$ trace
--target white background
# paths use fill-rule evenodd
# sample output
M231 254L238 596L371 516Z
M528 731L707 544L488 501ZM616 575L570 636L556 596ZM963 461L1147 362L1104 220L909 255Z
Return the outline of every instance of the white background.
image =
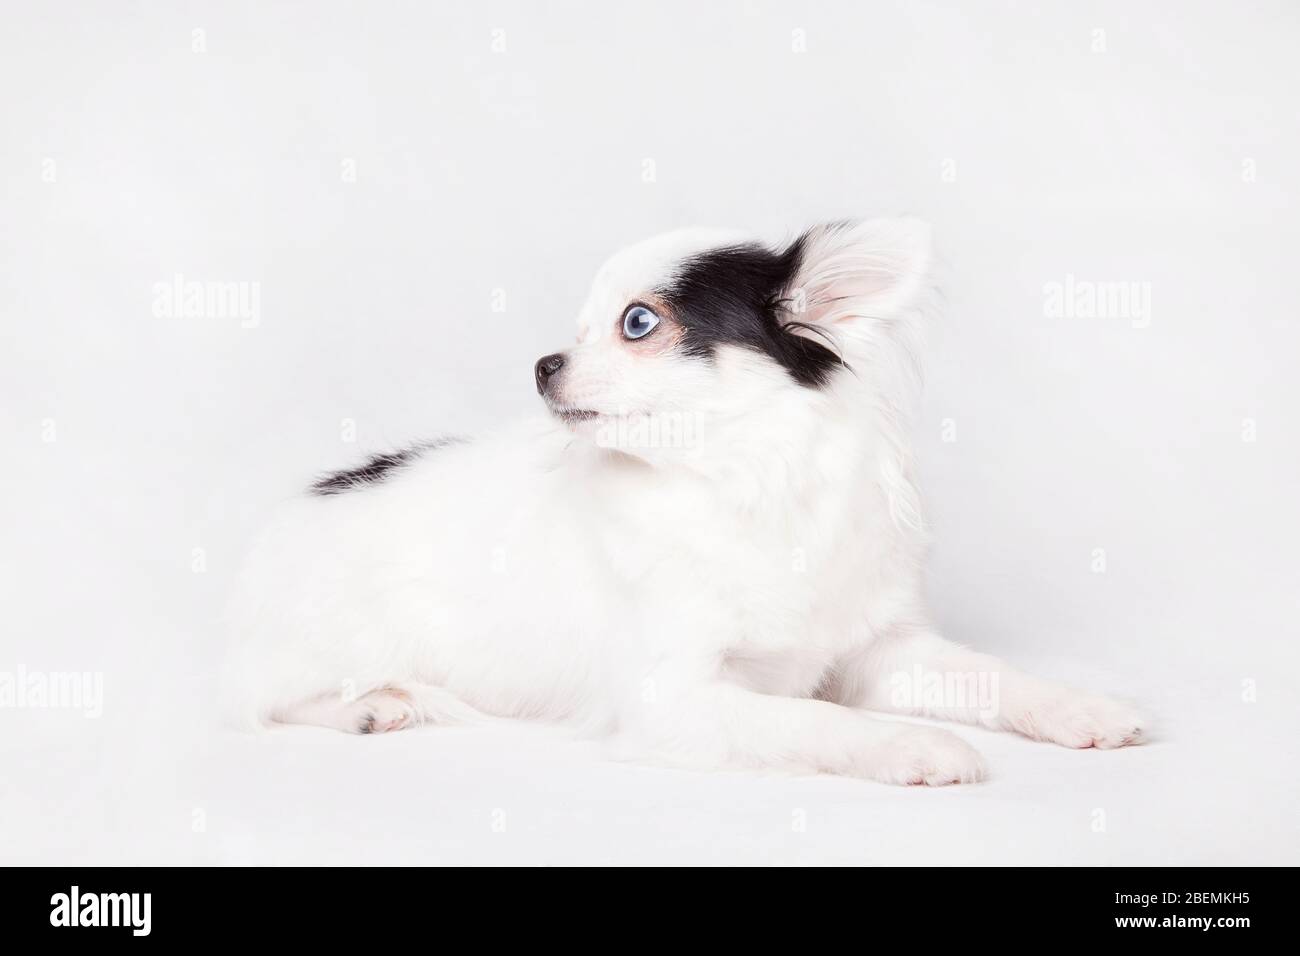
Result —
M249 862L1298 863L1296 715L1300 335L1295 281L1300 239L1300 7L1293 3L301 3L6 3L0 35L0 428L0 671L102 671L105 713L97 721L68 710L0 708L0 862ZM931 600L949 635L1056 677L1141 701L1160 718L1154 743L1118 753L1077 752L965 729L993 766L988 784L929 791L838 779L668 772L602 762L595 748L539 727L510 731L424 730L359 739L301 727L249 738L216 727L211 675L220 650L219 613L244 546L271 508L321 471L418 437L473 430L534 408L532 361L566 344L592 271L615 247L664 229L689 224L739 226L777 241L820 219L903 213L934 222L949 310L936 335L917 441L935 534ZM1151 322L1046 315L1044 285L1075 279L1149 283ZM153 286L185 280L257 283L260 320L155 315Z

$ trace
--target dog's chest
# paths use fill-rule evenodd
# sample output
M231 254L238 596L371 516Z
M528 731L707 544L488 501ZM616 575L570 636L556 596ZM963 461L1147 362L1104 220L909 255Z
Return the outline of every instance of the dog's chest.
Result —
M633 504L610 512L601 537L610 564L645 622L649 642L713 654L755 688L780 693L810 692L833 661L862 639L872 597L887 575L892 536L885 503L869 484L852 494L780 499L747 509L720 507L717 499L669 488L648 489Z

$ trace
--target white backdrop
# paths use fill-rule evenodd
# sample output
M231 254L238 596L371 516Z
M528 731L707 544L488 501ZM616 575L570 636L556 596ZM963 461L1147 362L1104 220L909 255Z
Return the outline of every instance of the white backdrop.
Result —
M1300 446L1295 258L1300 249L1300 8L1293 3L558 3L5 3L0 38L0 424L3 428L0 674L102 674L102 717L71 708L0 706L0 862L1300 862L1294 807ZM535 407L531 362L565 344L594 268L622 243L691 223L743 227L776 241L821 218L917 214L935 223L949 311L936 335L917 440L935 534L932 603L950 635L1056 676L1141 700L1162 719L1156 742L1127 752L1074 753L973 730L959 731L988 755L995 777L983 786L922 793L845 780L685 774L614 765L548 731L422 731L357 740L301 728L249 739L215 727L211 676L220 641L217 617L243 547L272 506L321 471L420 436L473 430ZM1134 290L1127 314L1053 308L1053 289L1107 289ZM234 285L245 311L167 301L173 284Z

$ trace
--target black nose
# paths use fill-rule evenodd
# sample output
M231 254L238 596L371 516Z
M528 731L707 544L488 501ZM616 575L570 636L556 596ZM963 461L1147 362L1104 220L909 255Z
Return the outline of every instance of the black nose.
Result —
M542 357L535 365L535 376L538 393L545 394L546 387L550 379L563 367L565 359L561 352Z

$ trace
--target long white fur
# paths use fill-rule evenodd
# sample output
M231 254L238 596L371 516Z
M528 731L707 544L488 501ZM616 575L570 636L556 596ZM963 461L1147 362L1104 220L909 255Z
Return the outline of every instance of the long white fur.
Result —
M868 709L934 716L1010 730L1073 747L1124 745L1140 739L1142 718L1129 707L1022 675L1000 661L964 650L935 634L920 594L926 535L908 440L909 417L920 383L920 351L932 298L929 229L915 220L879 220L818 227L808 232L800 274L785 295L790 319L810 324L835 343L846 365L823 390L799 386L768 357L740 348L723 348L713 364L623 342L618 323L628 302L650 298L691 254L735 241L736 235L694 230L659 237L619 253L602 268L579 318L580 342L566 353L563 403L601 413L596 420L567 425L548 414L429 453L372 486L328 497L306 495L288 505L254 547L232 605L231 705L241 724L312 723L358 732L506 716L571 722L606 737L623 757L698 768L757 767L842 773L901 784L978 781L986 772L977 751L946 730L869 717ZM899 702L898 678L924 671L992 676L999 693L995 709L952 700ZM626 435L650 421L688 427L688 442L652 441Z

